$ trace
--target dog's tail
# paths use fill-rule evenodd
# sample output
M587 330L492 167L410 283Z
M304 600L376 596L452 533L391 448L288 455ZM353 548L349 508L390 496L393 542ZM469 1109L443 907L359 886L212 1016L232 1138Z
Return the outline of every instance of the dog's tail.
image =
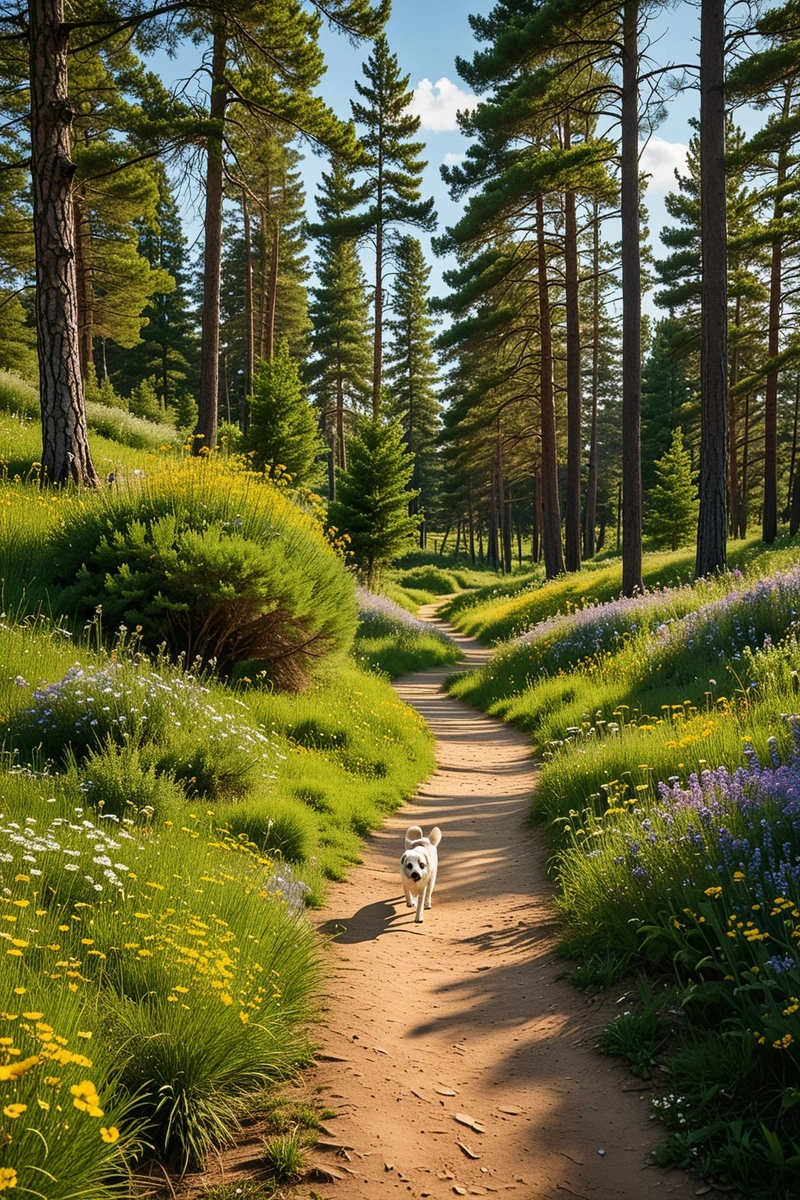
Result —
M423 832L420 826L414 825L407 830L405 837L405 845L407 849L423 839Z
M433 846L438 846L441 840L442 835L439 827L435 827L429 832L428 838Z

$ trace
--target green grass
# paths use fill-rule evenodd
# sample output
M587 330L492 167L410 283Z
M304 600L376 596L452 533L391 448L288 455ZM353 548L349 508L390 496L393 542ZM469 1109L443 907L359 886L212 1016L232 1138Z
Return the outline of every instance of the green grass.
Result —
M208 670L198 677L156 656L141 655L137 638L123 634L105 648L98 614L82 627L51 614L47 556L51 537L92 495L41 490L34 472L13 471L0 485L0 532L6 605L0 628L0 726L5 754L0 762L0 904L5 963L0 1068L26 1064L2 1083L12 1140L0 1143L0 1163L7 1185L41 1194L41 1169L48 1171L47 1200L127 1194L126 1171L153 1148L173 1163L200 1162L212 1145L224 1145L274 1084L305 1062L319 976L317 942L303 908L323 901L328 880L343 878L360 856L364 837L412 793L433 767L432 740L421 719L398 700L385 679L342 654L331 655L304 690L293 694L271 689L256 672L229 685ZM9 468L38 452L34 423L4 416ZM157 471L159 462L114 445L115 467Z
M357 592L359 608L359 623L354 645L354 656L360 665L393 678L430 667L455 663L460 656L456 643L445 635L409 615L406 609L386 595L373 594L361 588Z
M530 815L548 827L563 924L562 953L579 961L570 973L579 987L608 986L633 968L671 983L673 998L664 1006L644 999L619 1016L601 1037L601 1049L622 1055L640 1075L666 1062L670 1091L655 1112L671 1130L658 1160L695 1169L749 1200L795 1196L800 1172L800 1123L795 1089L798 1066L800 971L800 886L787 864L800 858L800 826L792 807L800 761L787 715L798 711L800 644L796 634L798 604L797 546L784 536L769 552L755 540L732 547L731 574L693 587L685 582L692 565L686 554L645 556L646 583L681 587L618 603L619 564L607 561L581 574L542 584L534 577L512 579L450 602L456 625L500 644L487 668L451 680L451 692L527 731L544 759ZM747 768L740 783L723 774L707 775L702 793L697 778L725 766L729 774L744 766L748 746L768 770Z

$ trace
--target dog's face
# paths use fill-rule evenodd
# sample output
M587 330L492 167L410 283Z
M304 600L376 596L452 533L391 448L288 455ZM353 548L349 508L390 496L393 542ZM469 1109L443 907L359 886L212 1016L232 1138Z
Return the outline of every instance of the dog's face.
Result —
M401 871L412 883L416 884L423 880L429 872L429 864L426 856L421 850L411 849L403 853L400 861Z

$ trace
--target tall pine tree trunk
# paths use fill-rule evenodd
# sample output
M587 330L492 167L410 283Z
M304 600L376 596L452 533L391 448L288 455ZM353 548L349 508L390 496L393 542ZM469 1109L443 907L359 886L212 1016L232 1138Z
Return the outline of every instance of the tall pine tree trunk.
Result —
M538 564L540 556L541 498L541 472L538 463L533 469L533 503L532 526L532 549L531 556L534 564Z
M777 428L778 368L774 367L767 376L765 392L765 428L764 503L762 522L762 540L767 544L772 544L777 536L778 512L777 483ZM778 356L780 342L780 321L782 297L782 234L776 231L772 245L768 318L768 358L772 360ZM783 195L788 163L788 148L783 142L778 154L773 215L773 225L779 229L784 212ZM788 120L791 106L791 81L785 87L782 120Z
M741 484L739 514L739 538L744 539L747 535L749 511L749 479L750 457L750 394L748 393L745 398L743 425L744 429L742 451Z
M586 557L593 557L596 551L596 514L598 479L598 439L600 295L599 214L599 205L595 200L593 215L593 246L592 250L593 272L592 307L592 382L591 419L586 500L584 553Z
M567 192L564 197L564 238L565 272L567 422L567 466L565 528L565 563L567 571L578 571L581 565L581 473L582 429L581 346L579 289L579 265L575 192ZM564 125L564 147L570 149L570 122L567 113Z
M74 116L68 105L67 67L68 29L64 22L63 0L32 0L29 7L30 43L32 189L36 267L36 316L42 424L42 478L57 485L70 482L95 487L99 482L88 447L79 343L72 184L75 167L71 159L70 127Z
M797 463L798 437L798 430L800 423L800 371L795 375L795 395L793 413L793 424L791 450L786 506L787 513L791 511L792 499L794 492L794 482Z
M724 60L725 0L703 0L701 8L700 80L701 102L700 131L702 275L700 500L695 578L702 577L725 568L727 523L726 504L726 472L728 452L727 401L727 251L725 153Z
M253 385L255 353L254 340L253 270L252 263L252 243L250 213L246 193L243 188L242 193L243 229L245 256L245 372L244 389L246 398L252 394ZM243 409L241 425L246 431L247 423L245 413L247 404L246 399Z
M223 130L227 100L225 73L227 58L225 17L218 17L214 23L210 109L207 144L206 198L204 228L205 232L199 406L197 427L193 444L193 453L210 452L215 446L218 420L220 293L223 195Z
M740 519L740 488L738 464L738 399L732 392L738 382L739 372L739 354L738 341L733 345L730 360L730 378L728 407L729 417L728 487L729 509L729 528L732 536L737 538ZM738 328L740 316L741 297L736 298L736 324Z
M544 229L544 209L542 195L536 198L537 242L537 265L541 359L540 368L541 475L542 483L542 545L546 576L548 580L564 572L561 539L561 529L553 375L553 355L546 252Z
M638 112L638 0L626 0L623 10L623 36L621 146L622 315L622 590L626 597L643 591L642 565L641 400L641 287L639 211Z

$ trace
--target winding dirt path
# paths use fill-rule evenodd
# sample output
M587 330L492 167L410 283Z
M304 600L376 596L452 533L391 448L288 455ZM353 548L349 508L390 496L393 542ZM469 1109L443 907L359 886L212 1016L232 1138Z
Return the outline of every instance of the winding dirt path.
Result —
M405 677L395 685L399 695L423 714L436 735L438 768L412 801L366 844L363 863L344 884L336 885L315 923L332 941L318 1063L304 1084L339 1115L326 1123L327 1142L314 1156L330 1168L330 1182L313 1185L329 1200L374 1200L396 1196L443 1198L500 1192L533 1200L639 1200L661 1196L687 1200L699 1187L680 1172L662 1172L648 1161L663 1132L648 1116L650 1091L592 1049L598 1031L618 1011L616 994L598 1004L575 991L565 978L566 964L554 955L555 919L542 839L524 823L537 772L526 737L441 692L441 683L452 667ZM434 904L420 927L404 904L397 867L405 830L412 823L441 827L440 869ZM456 634L469 668L481 664L490 652ZM430 608L420 615L450 632ZM309 1196L308 1182L296 1194Z

